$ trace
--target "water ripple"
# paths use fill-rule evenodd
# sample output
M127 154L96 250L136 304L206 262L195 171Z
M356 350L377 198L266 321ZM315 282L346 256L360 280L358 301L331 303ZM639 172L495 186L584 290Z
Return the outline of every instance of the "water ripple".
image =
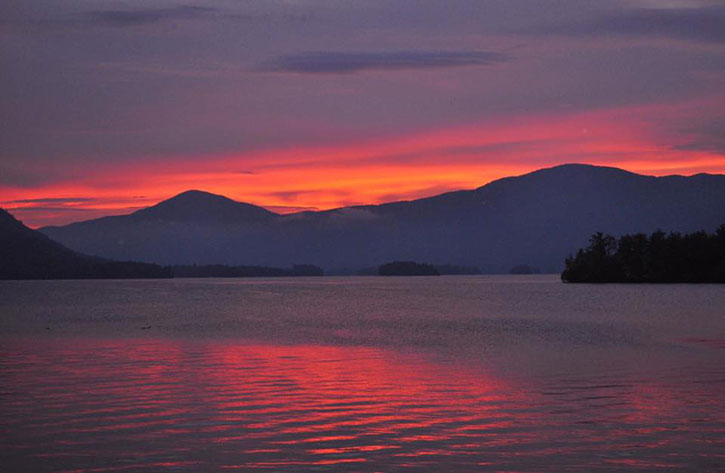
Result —
M403 353L381 348L341 346L247 344L242 342L82 339L5 342L0 357L3 385L0 418L3 471L123 472L130 471L461 471L522 471L713 470L725 457L725 391L723 366L708 364L674 378L668 373L610 372L521 378L496 376L489 370L454 367L418 352Z

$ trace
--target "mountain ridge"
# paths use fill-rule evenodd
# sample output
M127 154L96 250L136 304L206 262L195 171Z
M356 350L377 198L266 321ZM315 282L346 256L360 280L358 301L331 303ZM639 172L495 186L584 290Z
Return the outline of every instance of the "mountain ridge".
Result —
M157 219L175 221L195 220L200 221L216 222L228 220L249 222L254 221L261 221L279 215L262 207L247 203L233 200L225 196L198 190L188 190L162 201L150 207L138 210L131 215L138 219Z
M45 235L27 227L4 209L0 209L0 279L89 279L108 278L160 278L172 276L167 270L156 265L145 263L111 261L78 253L54 241Z
M165 264L255 264L285 266L302 262L316 264L327 269L366 267L394 260L409 260L477 266L486 272L506 272L515 265L525 264L553 271L560 270L567 255L585 244L590 234L600 231L616 234L663 229L669 231L712 230L725 221L725 176L708 174L689 176L646 176L616 168L581 164L567 164L496 180L475 189L454 191L419 199L282 215L254 211L254 218L248 218L249 208L259 207L218 196L225 206L244 209L245 218L219 218L204 220L184 218L166 219L133 217L165 206L168 200L133 214L81 222L62 227L44 227L43 232L74 249L107 257L137 259ZM193 190L190 196L208 199L211 194Z

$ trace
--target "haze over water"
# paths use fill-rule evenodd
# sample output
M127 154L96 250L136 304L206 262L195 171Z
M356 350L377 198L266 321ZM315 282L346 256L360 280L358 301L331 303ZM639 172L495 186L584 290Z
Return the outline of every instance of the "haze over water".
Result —
M0 464L3 472L228 471L717 471L725 468L725 290L717 285L565 285L554 276L480 276L427 278L373 278L0 282Z

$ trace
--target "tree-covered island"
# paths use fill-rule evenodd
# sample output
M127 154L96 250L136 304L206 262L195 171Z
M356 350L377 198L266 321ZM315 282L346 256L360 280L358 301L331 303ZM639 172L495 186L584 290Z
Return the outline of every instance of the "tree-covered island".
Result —
M561 276L563 282L582 283L725 283L725 223L712 234L702 231L688 234L656 232L649 235L643 233L623 235L618 239L612 236L599 233L593 235L587 248L578 250L577 254L566 259L565 268Z

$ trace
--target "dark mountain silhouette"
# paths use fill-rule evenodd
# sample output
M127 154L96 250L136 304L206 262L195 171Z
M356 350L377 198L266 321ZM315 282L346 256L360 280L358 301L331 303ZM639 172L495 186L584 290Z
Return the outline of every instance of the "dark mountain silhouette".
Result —
M137 222L189 222L209 224L228 224L258 222L266 221L277 215L261 207L235 201L223 196L196 190L189 190L151 207L140 210L130 215L131 219Z
M41 233L25 226L5 210L0 209L0 279L46 279L69 278L75 279L100 278L148 278L171 277L169 270L156 265L144 263L110 261L79 254L53 241Z
M544 169L521 176L501 179L474 190L452 192L424 199L385 204L349 207L326 211L278 215L253 206L199 192L187 193L148 209L126 216L111 217L41 230L48 235L75 250L116 259L131 259L167 264L207 264L288 266L299 261L308 261L328 269L376 266L385 261L426 261L479 267L483 272L506 272L523 262L544 272L560 272L566 257L587 244L590 234L599 231L614 234L650 232L660 229L683 232L714 229L725 220L725 176L701 174L689 177L676 176L660 177L644 176L613 168L571 164ZM245 209L227 218L224 209ZM164 210L161 216L149 217L159 210ZM175 211L166 213L169 204Z

